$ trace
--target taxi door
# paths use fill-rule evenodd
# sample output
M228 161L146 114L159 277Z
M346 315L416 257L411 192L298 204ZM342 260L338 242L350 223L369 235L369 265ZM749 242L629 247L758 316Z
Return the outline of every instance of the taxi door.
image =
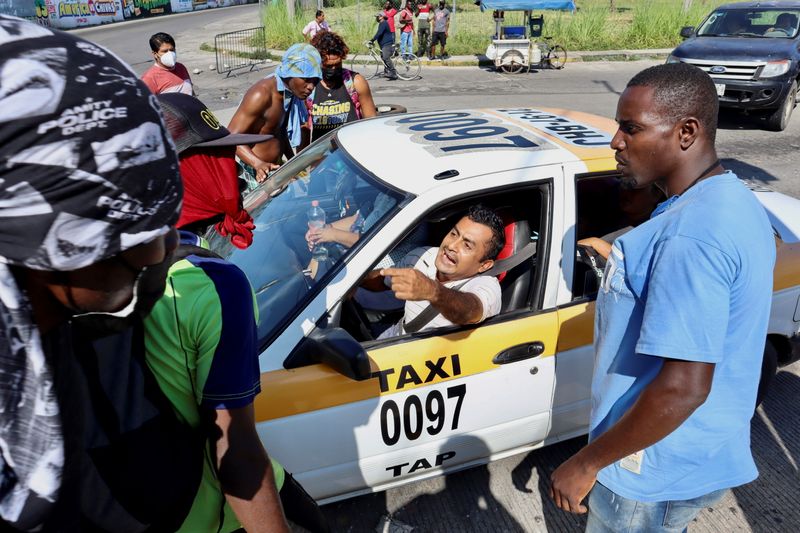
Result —
M326 503L349 496L390 488L410 480L437 475L443 471L485 462L541 445L550 430L559 314L549 300L549 279L561 277L557 256L548 261L549 250L560 250L562 215L548 208L546 228L559 238L552 245L548 234L540 238L541 280L545 311L520 310L493 318L479 326L423 332L365 345L369 362L369 378L361 380L350 379L329 365L313 365L290 369L263 370L269 354L262 355L262 394L256 398L258 431L270 454L276 457L320 503ZM378 252L369 259L363 270L353 262L341 276L342 288L328 297L334 301L345 292L381 257L387 245L379 235L362 250L365 255L373 244ZM547 196L550 207L562 193L560 180L551 180ZM412 204L404 208L405 220L416 220L428 210ZM318 310L306 310L308 317L332 311L320 302ZM318 323L305 336L326 335L325 328ZM396 235L402 232L391 227L393 220L382 231ZM275 347L276 353L289 353L289 344ZM510 186L518 187L513 176L507 177ZM297 328L309 323L298 320Z
M337 496L384 489L410 476L424 477L452 467L477 463L542 441L549 431L558 323L555 311L439 335L403 339L368 350L372 376L362 381L353 380L322 364L287 370L262 373L262 394L257 397L256 411L260 420L259 432L268 449L298 479L312 496L324 502Z

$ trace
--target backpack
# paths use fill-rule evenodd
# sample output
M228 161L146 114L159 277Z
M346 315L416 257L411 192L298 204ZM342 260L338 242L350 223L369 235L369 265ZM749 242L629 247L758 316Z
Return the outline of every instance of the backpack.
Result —
M83 413L80 488L83 509L81 531L111 531L150 532L177 531L189 514L201 482L206 440L202 432L181 421L146 363L143 322L139 318L134 325L121 333L101 336L85 327L73 326L72 343L76 364L72 370L70 392L78 397L73 407ZM171 258L173 263L191 254L219 257L209 251L192 245L182 245Z

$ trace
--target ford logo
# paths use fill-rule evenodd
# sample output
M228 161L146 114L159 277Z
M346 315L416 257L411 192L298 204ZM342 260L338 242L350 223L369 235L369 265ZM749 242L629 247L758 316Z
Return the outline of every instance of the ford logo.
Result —
M713 66L708 70L712 73L716 74L720 74L726 72L726 67L722 66Z

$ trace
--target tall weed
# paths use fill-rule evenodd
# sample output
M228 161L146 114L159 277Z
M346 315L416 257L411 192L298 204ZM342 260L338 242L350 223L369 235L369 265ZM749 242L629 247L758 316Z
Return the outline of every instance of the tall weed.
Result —
M579 0L577 12L544 11L543 36L552 36L555 41L570 50L599 50L673 47L680 42L679 31L682 26L696 25L712 10L725 0L694 0L688 14L682 11L683 0L615 0L616 10L610 10L608 0ZM496 29L490 12L482 12L469 0L459 2L453 15L447 49L451 55L470 55L484 53ZM373 14L380 9L381 0L330 0L330 5L325 8L326 17L335 32L339 33L349 45L353 54L363 49L362 43L372 37L377 27ZM313 10L302 12L299 8L293 20L288 15L284 0L265 5L262 16L266 30L268 46L275 48L285 48L292 44L303 40L302 27L315 16ZM525 25L522 12L506 12L505 25ZM452 0L448 0L448 7L452 10Z

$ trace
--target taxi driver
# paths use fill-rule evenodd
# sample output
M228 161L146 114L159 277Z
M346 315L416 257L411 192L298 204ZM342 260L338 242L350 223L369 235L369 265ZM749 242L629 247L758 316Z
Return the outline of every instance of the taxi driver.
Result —
M474 206L455 225L444 238L439 247L420 247L409 252L396 267L371 271L362 283L362 287L371 291L392 290L397 299L405 301L403 320L384 331L379 338L388 338L424 329L429 329L452 325L476 324L499 313L502 301L500 285L496 277L482 274L492 268L495 259L505 243L502 219L494 212L484 206ZM430 307L434 308L435 312L425 310Z

